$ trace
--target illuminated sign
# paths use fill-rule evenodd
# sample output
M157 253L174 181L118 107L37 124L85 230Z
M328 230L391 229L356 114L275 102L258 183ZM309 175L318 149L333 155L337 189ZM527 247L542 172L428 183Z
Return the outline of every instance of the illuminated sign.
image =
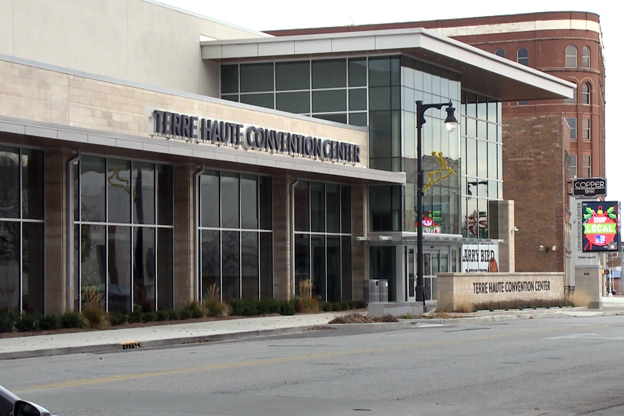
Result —
M583 252L614 251L619 251L619 218L620 206L619 202L587 202L583 203Z

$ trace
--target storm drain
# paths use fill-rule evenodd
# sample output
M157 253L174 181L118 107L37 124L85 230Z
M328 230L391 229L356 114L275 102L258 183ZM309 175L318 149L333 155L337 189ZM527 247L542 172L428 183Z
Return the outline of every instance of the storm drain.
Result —
M137 341L128 341L126 342L121 342L122 349L126 350L127 349L131 349L140 348L140 343Z

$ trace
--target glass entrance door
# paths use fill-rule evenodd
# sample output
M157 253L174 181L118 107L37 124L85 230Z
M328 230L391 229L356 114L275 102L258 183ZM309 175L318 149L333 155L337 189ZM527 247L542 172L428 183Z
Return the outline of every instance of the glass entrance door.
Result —
M424 266L425 300L437 300L437 274L441 272L444 273L449 271L449 253L445 250L430 250L424 252Z

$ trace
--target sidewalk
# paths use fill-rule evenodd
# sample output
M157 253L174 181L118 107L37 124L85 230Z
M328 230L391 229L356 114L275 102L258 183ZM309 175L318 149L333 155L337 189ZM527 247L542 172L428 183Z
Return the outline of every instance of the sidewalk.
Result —
M291 316L270 316L189 323L181 323L131 328L19 337L0 339L0 360L82 353L109 352L138 347L144 348L191 343L210 342L253 337L303 332L315 326L326 326L333 318L346 312L303 314ZM403 320L398 323L361 324L347 324L353 327L357 325L382 325L387 329L391 327L417 328L450 323L467 323L501 321L516 319L593 316L604 315L624 315L624 297L604 297L602 310L589 310L585 308L557 308L532 310L482 311L476 313L456 314L456 318L446 319L425 319Z

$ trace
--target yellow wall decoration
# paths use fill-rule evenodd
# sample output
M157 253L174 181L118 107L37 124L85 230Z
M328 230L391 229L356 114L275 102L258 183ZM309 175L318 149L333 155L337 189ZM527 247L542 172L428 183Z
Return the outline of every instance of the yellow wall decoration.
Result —
M447 161L443 157L443 152L432 152L432 154L436 159L440 165L440 169L432 172L428 172L429 178L428 182L424 185L422 190L423 192L428 188L434 185L438 182L456 173L453 169L449 167ZM443 175L433 179L434 175L438 175ZM446 171L446 174L442 174Z

